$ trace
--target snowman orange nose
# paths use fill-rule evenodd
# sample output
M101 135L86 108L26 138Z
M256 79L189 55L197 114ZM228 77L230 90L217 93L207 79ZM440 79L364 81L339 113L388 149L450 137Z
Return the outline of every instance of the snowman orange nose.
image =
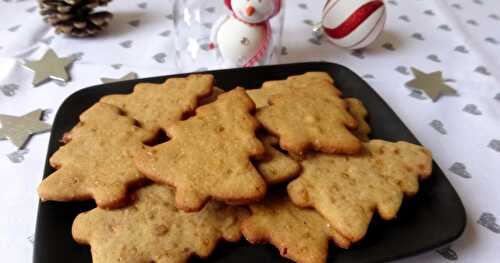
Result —
M245 11L246 11L246 15L248 16L252 16L255 12L256 11L254 7L252 6L248 6Z

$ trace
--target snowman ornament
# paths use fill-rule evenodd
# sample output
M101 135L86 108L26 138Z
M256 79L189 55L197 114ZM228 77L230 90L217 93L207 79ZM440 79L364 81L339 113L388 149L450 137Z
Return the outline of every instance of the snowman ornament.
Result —
M231 11L232 15L225 15L218 20L213 28L211 36L211 48L216 50L216 55L222 58L227 67L249 67L262 64L265 59L268 55L269 49L272 45L272 34L269 20L273 17L278 14L281 8L281 0L224 0L225 4Z

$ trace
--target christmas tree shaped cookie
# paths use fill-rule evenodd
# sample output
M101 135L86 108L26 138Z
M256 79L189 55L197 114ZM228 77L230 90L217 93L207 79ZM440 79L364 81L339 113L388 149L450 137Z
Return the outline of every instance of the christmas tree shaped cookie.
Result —
M251 89L247 90L247 93L252 99L256 105L256 108L261 108L269 105L269 99L274 95L291 93L306 94L304 95L322 96L326 95L331 96L340 96L343 94L333 84L334 82L330 75L324 72L309 72L301 75L291 76L284 80L265 81L260 89Z
M208 199L212 198L234 204L244 204L262 199L266 192L266 183L250 161L250 157L264 154L265 149L261 142L256 138L255 131L259 125L250 112L254 110L254 104L242 88L237 88L219 96L215 102L196 108L196 115L186 120L175 123L165 129L171 140L140 152L135 159L138 169L153 181L170 185L176 188L176 204L178 208L187 211L199 211Z
M74 239L80 243L91 245L93 263L122 262L138 262L181 263L186 262L190 257L195 254L201 257L208 257L215 248L218 241L222 239L234 242L240 240L240 222L249 215L246 208L225 205L215 201L210 201L199 213L187 213L176 209L174 202L174 193L169 187L158 185L149 185L138 190L133 196L133 203L129 206L123 208L112 210L97 208L79 215L74 221L72 231Z
M278 248L282 256L301 263L321 263L326 262L328 251L329 240L333 240L339 246L346 248L350 245L350 242L337 233L333 227L319 213L312 209L299 208L292 203L285 194L276 193L269 196L262 202L250 205L252 215L243 221L242 228L243 234L248 241L252 243L264 243L269 242Z
M356 120L348 111L346 102L340 98L341 93L333 85L333 81L324 73L313 73L296 76L293 76L283 81L274 81L265 83L261 89L267 94L272 94L268 100L269 105L258 109L256 117L269 132L279 137L280 147L294 154L301 155L310 149L328 153L343 153L350 154L357 153L361 147L360 141L349 131L357 128L358 124Z
M68 143L60 148L50 159L50 164L58 170L42 181L38 189L39 196L44 200L65 201L94 199L99 207L109 208L119 206L125 201L127 187L145 179L134 166L133 157L136 152L143 147L143 142L153 139L154 133L136 126L134 120L123 115L117 107L103 103L97 103L81 115L79 124L66 135L65 139Z
M411 196L418 192L419 184L419 179L424 179L431 175L432 159L429 151L422 147L404 142L393 143L377 140L373 140L364 144L362 153L354 156L317 153L308 155L302 163L303 170L302 174L288 185L288 193L293 203L302 207L313 207L326 218L339 234L353 242L359 241L365 234L374 212L377 211L383 219L389 220L395 217L403 200L404 194Z
M329 97L318 98L309 96L287 95L277 95L270 98L271 105L260 109L255 116L269 132L279 137L281 148L298 155L302 155L306 151L310 149L328 153L344 153L351 154L356 153L360 150L361 144L358 138L355 137L349 129L355 129L357 126L357 121L348 113L345 103L342 99L334 97L328 98Z
M142 127L149 130L158 131L161 127L166 126L173 122L183 119L185 114L193 112L197 105L199 100L210 95L212 91L214 79L212 75L191 75L185 78L169 78L164 84L141 83L136 85L133 93L126 95L110 95L102 98L101 101L118 107L124 111L126 115L136 119Z

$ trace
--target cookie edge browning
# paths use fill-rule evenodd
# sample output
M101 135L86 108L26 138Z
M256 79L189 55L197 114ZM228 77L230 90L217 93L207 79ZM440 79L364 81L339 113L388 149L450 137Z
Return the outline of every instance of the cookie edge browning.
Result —
M237 242L241 240L243 236L241 229L242 222L249 216L248 213L245 217L239 219L239 223L240 227L236 234L234 233L228 233L231 231L225 230L220 230L220 237L215 240L211 243L212 246L208 247L207 250L200 253L199 254L194 251L189 251L192 252L188 255L186 260L181 262L189 262L189 259L195 256L205 259L209 257L215 250L220 243L225 241L226 242L233 243ZM87 230L82 224L84 223L76 223L89 220L87 217L90 212L95 209L100 208L98 207L94 208L94 209L78 214L74 220L72 224L71 233L73 240L80 245L87 246L92 250L93 246L92 241L92 231ZM246 208L247 212L250 209Z
M198 84L199 79L206 78L208 83L205 87L203 91L194 98L191 102L193 106L191 109L183 113L182 119L186 119L185 116L191 114L196 111L197 108L202 104L203 100L208 98L214 93L215 87L214 88L215 81L215 77L211 74L192 74L187 76L188 83L186 89L190 85ZM172 121L169 123L161 124L161 128L165 127L170 125L170 123L174 123L176 121ZM217 87L217 92L220 91ZM178 79L177 77L173 79ZM167 79L165 85L168 81ZM217 95L216 99L219 96Z
M78 244L83 245L92 245L90 244L91 236L91 231L88 231L88 229L83 228L81 223L79 222L84 222L88 220L88 214L95 209L99 208L97 207L92 209L78 214L73 221L71 230L71 234L73 238Z
M274 243L268 234L265 234L261 232L254 231L250 231L249 223L245 223L250 221L250 219L254 212L253 211L250 204L248 205L250 212L250 216L244 219L241 225L241 232L247 241L253 244L258 244L269 243L278 246L278 243ZM332 240L335 244L335 245L343 249L349 249L352 244L351 240L348 239L341 234L332 227L330 227L331 232L329 234L331 242ZM298 206L296 208L303 209L315 209L313 208L302 208ZM317 212L319 216L323 217L322 215ZM326 218L324 222L328 222ZM255 235L255 232L260 233ZM291 203L294 205L296 204Z
M209 257L214 251L221 241L231 242L232 243L240 241L243 235L241 231L241 223L250 216L250 211L248 207L244 206L238 207L228 207L225 209L234 209L232 213L236 221L236 225L233 229L229 227L221 227L218 231L220 236L216 239L211 240L211 246L207 246L206 251L196 251L195 247L191 248L191 252L184 261L178 261L179 263L184 262L188 262L190 258L196 255L197 256L204 259ZM90 246L91 251L93 249L92 238L92 228L86 227L95 223L93 219L89 216L91 212L98 209L105 211L112 211L97 207L91 209L91 210L79 213L73 221L71 229L71 234L74 241L81 245ZM156 187L166 187L170 189L175 196L175 189L166 186L156 185ZM133 193L135 195L139 191L144 190L144 188L136 189ZM128 207L122 207L118 209L128 209ZM144 187L155 187L152 185L148 185ZM183 211L177 211L177 213L183 213ZM134 203L139 200L134 199Z
M372 132L372 129L369 124L367 120L369 113L362 101L356 98L350 98L344 99L348 107L348 112L356 119L358 123L358 127L352 131L355 136L359 138L363 142L369 142L370 140L369 136Z
M261 175L267 184L271 186L290 181L299 176L301 172L302 168L299 162L288 155L275 148L275 146L279 144L278 138L266 133L261 133L256 136L261 140L266 150L265 156L262 158L253 160L255 167ZM278 178L274 178L274 176L270 176L266 175L268 169L266 167L272 166L274 158L279 158L284 161L284 160L288 161L289 165L288 169L288 174L284 176L279 176Z
M405 191L401 190L405 197L412 197L416 195L420 190L420 186L421 182L427 179L432 176L433 168L433 156L431 151L422 145L418 144L414 144L404 141L399 141L397 142L391 143L395 146L414 147L416 152L417 151L422 153L426 160L423 164L418 165L419 172L418 174L416 188L414 192ZM371 143L378 144L382 144L386 141L375 139L370 141Z
M241 98L246 107L248 113L251 117L255 140L259 142L260 146L255 152L251 152L248 157L248 162L254 167L255 171L259 176L261 184L259 188L261 190L256 197L225 200L221 198L219 199L213 196L206 197L204 202L199 207L195 208L184 206L177 202L178 198L177 192L180 188L176 187L176 207L187 212L195 212L200 211L204 207L206 203L213 199L231 205L245 205L254 202L262 201L266 195L268 186L266 182L255 166L252 164L251 159L253 157L263 156L266 151L264 146L260 140L257 137L256 131L262 126L252 114L255 110L255 104L248 94L247 94L245 89L241 87L237 87L229 91L221 94L220 94L215 102L218 100L230 99L232 97L237 96ZM166 127L165 126L165 131L170 138L174 135L171 131L171 127L175 126L175 123ZM203 113L209 104L196 108L196 114Z
M283 82L292 81L299 79L313 79L325 81L331 85L333 91L336 95L341 96L342 92L336 87L335 87L333 78L326 72L320 71L311 71L303 74L290 76L285 79L279 80L272 80L264 82L260 88L246 89L246 91L249 96L254 102L256 104L256 108L258 109L269 105L269 98L274 95L283 94L279 92L277 93L273 92L276 90L272 87ZM289 91L293 92L293 88Z
M185 89L187 89L189 85L198 84L199 79L206 78L208 84L190 103L193 107L184 112L182 117L190 114L194 112L198 105L201 104L202 100L210 97L214 91L214 87L215 77L211 74L191 74L184 77L174 77L168 78L162 83L137 83L134 87L132 93L122 94L111 94L103 97L98 101L104 103L120 108L123 111L122 107L117 104L124 103L125 98L132 95L142 89L147 88L152 85L163 87L167 87L170 82L183 79L187 81ZM165 126L167 126L171 123L164 123L154 127L152 125L151 129L156 132L160 130ZM129 112L125 112L126 115L131 117ZM137 121L142 125L144 124L137 120Z
M46 182L51 182L55 178L63 175L61 174L66 168L60 164L55 160L57 151L56 150L49 159L49 165L56 170L45 178L38 184L37 191L39 197L42 202L53 201L63 202L82 201L93 200L96 204L99 207L107 209L119 208L126 204L128 200L127 194L129 189L140 185L147 180L137 169L138 176L135 180L131 180L124 184L114 188L113 191L107 192L106 196L111 196L111 198L97 198L98 195L93 191L86 188L79 188L79 190L74 190L73 196L69 197L62 197L57 193L46 188L51 186ZM66 144L71 143L72 138L71 136L73 131L78 128L86 122L86 116L89 110L97 106L102 107L106 107L112 110L120 117L128 119L132 125L136 121L129 116L123 115L121 109L114 105L101 102L97 102L89 108L84 111L79 117L79 121L70 131L65 133L63 137L64 143L58 150L66 146ZM144 130L145 133L152 133L148 136L146 136L144 141L148 141L154 137L154 133Z
M359 153L363 147L362 142L353 132L358 126L358 122L349 112L347 103L343 98L338 98L341 102L341 106L344 111L347 120L341 122L347 136L350 137L352 147L341 147L337 146L333 147L327 146L319 146L311 139L302 140L302 143L292 143L292 141L286 139L285 137L278 134L270 128L267 121L263 121L258 117L261 112L267 111L269 107L275 106L276 102L283 99L288 96L297 96L299 95L291 93L293 94L277 94L270 97L268 101L269 105L265 107L257 109L256 114L256 118L260 121L262 126L270 133L278 138L280 147L292 154L298 156L302 156L312 150L318 151L329 154L346 154L350 155ZM315 99L312 97L304 96L305 99Z
M253 134L255 138L255 151L248 153L248 162L254 168L255 172L258 176L257 183L259 186L256 191L256 195L250 198L229 199L219 198L212 196L203 196L198 192L194 192L190 189L185 187L179 187L173 183L169 183L160 176L148 172L141 165L144 155L148 155L146 148L153 148L145 146L144 150L135 156L134 161L135 165L140 172L157 183L173 187L175 191L176 207L186 212L198 212L211 200L223 202L229 205L244 205L264 199L267 192L267 183L257 169L251 162L251 157L261 156L265 154L265 148L261 141L257 138L256 131L261 127L260 124L252 114L255 109L255 104L246 93L244 88L239 87L219 95L214 103L218 100L229 98L236 96L242 98L242 102L245 107L250 118L251 124L254 131ZM169 138L176 137L174 130L177 122L174 122L164 128L164 129ZM197 200L196 205L188 206L182 201L181 196L188 196L190 195ZM195 116L200 113L203 113L207 107L209 107L211 103L198 107L195 111Z
M176 207L187 212L196 212L201 210L206 204L208 202L213 199L231 205L245 205L253 202L257 202L264 199L267 192L268 187L267 183L256 167L252 164L251 159L253 157L263 156L265 153L265 148L262 142L258 138L256 132L261 126L257 119L252 114L255 110L255 104L251 98L247 94L245 89L241 87L237 87L229 91L221 94L220 94L214 102L235 96L242 98L241 102L245 104L248 113L251 117L255 140L261 144L255 152L249 152L248 161L254 168L256 173L259 175L261 184L258 189L262 189L258 196L253 198L245 198L226 200L212 196L205 197L203 202L195 208L183 205L179 202L177 202L179 188L175 185ZM165 128L165 131L170 138L175 137L172 131L172 127L176 124L174 123ZM209 104L211 103L198 107L195 112L196 114L203 113Z
M327 219L324 219L322 215L313 209L309 208L303 208L296 206L296 209L301 210L308 210L311 212L315 213L325 221L325 228L320 230L327 236L326 241L326 251L313 259L306 261L299 261L299 259L294 252L296 250L289 250L290 245L286 242L277 239L270 233L269 229L262 228L259 224L255 224L253 216L260 216L256 214L258 209L257 206L262 206L267 207L267 205L260 203L256 203L248 206L251 214L243 220L241 224L241 232L247 241L252 244L270 244L277 248L281 256L297 262L306 263L325 263L328 257L330 242L331 241L337 246L344 249L348 249L351 244L350 240L344 237L332 227L329 224ZM286 201L277 195L273 195L267 198L278 198L278 202ZM290 205L295 206L291 200L286 196ZM298 239L297 242L301 242Z
M268 230L264 229L260 226L255 224L252 222L255 211L255 208L251 207L254 206L249 204L250 216L243 220L241 224L241 232L243 236L247 241L253 245L258 244L270 244L276 248L279 252L280 256L296 262L303 263L325 263L328 255L329 240L326 241L326 250L321 253L311 261L300 261L293 249L289 250L289 245L281 240L279 240L271 234Z
M418 192L420 183L424 180L429 178L432 174L433 161L432 154L428 149L421 145L409 143L404 141L393 142L389 142L381 140L372 140L363 144L373 144L377 145L389 143L393 145L408 147L408 146L415 147L415 150L420 151L426 157L425 163L421 166L418 174L417 175L417 190L414 192L403 191L399 186L399 190L401 194L399 209L392 215L385 214L380 212L377 207L373 207L372 214L376 213L384 220L388 221L396 218L399 211L404 200L404 197L414 197ZM287 186L288 195L291 201L296 205L303 208L313 208L325 218L328 218L323 213L316 208L315 203L309 196L306 190L304 193L305 187L302 182L292 181ZM352 236L346 235L335 229L334 230L339 236L352 243L362 240L366 235L369 226L368 224L364 233L360 236ZM369 151L371 155L371 150L369 150ZM344 246L340 245L338 246L342 247Z

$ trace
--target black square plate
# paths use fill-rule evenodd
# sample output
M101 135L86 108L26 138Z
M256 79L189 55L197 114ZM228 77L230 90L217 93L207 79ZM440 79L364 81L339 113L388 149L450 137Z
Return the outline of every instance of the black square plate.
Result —
M328 262L346 263L351 262L378 262L392 260L412 255L441 246L458 238L464 230L466 220L464 208L459 197L441 170L434 164L433 173L429 180L422 183L420 192L413 198L406 200L398 215L397 219L386 222L374 217L366 237L348 250L339 249L331 245ZM284 79L291 75L301 74L310 71L325 71L333 76L337 87L341 89L346 97L356 97L364 103L370 114L370 124L373 129L372 137L390 141L406 141L418 144L416 139L398 117L367 83L350 70L342 66L328 63L302 63L294 64L258 67L254 68L210 71L215 77L217 86L226 90L239 86L247 88L257 88L266 80ZM93 202L62 203L58 202L45 202L39 204L34 252L34 263L72 262L76 263L91 262L89 247L79 245L71 238L71 225L77 214L95 207ZM44 178L55 171L48 165L48 159L60 146L59 139L77 123L79 115L102 97L109 94L132 92L134 85L140 82L162 83L165 79L174 76L164 76L95 86L81 90L68 97L59 109L54 122L48 150ZM278 250L270 245L253 246L244 241L234 244L222 243L208 259L191 258L191 262L288 262L279 256Z

